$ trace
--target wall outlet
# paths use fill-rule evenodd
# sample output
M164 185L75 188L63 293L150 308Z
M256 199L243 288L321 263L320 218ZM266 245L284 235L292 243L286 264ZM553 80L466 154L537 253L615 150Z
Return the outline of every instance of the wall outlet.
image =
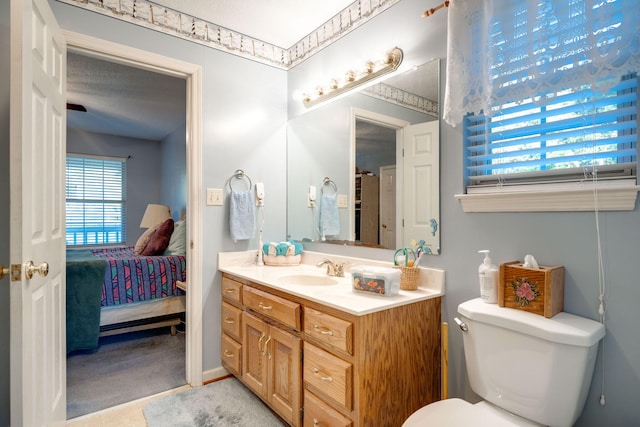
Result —
M338 208L347 208L348 206L348 198L346 194L338 194L337 198L337 202Z
M223 204L223 189L211 188L207 188L206 199L206 205L218 206L222 206Z

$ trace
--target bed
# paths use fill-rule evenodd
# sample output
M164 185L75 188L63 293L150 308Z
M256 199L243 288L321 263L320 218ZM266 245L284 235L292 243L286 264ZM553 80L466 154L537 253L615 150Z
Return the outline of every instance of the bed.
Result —
M175 325L180 322L180 315L186 311L185 293L177 286L177 281L186 281L186 259L183 255L149 256L137 255L133 247L116 248L67 250L67 352L97 348L99 336L169 325L175 332Z

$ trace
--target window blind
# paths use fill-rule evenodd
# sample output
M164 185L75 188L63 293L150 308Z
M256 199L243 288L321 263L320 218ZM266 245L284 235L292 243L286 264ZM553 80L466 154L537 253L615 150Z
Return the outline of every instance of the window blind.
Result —
M465 174L468 189L488 185L505 185L544 181L560 181L585 179L585 172L593 173L595 167L599 178L627 176L635 176L637 153L637 94L638 78L634 75L626 78L619 84L604 94L592 91L590 85L555 93L551 100L541 104L538 99L529 99L497 106L491 115L468 115L464 120L466 157Z
M125 195L126 183L126 167L124 160L74 156L67 156L66 165L66 244L71 246L78 245L120 244L126 242L126 199Z

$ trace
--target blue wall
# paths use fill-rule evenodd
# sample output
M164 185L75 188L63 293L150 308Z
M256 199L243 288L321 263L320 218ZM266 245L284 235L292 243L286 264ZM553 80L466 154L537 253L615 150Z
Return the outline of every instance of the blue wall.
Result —
M254 182L264 182L266 198L264 211L266 220L264 239L278 241L284 238L286 231L286 72L184 40L84 10L80 8L50 0L49 3L60 25L64 29L140 49L201 66L203 79L202 95L203 111L202 181L200 185L202 201L203 235L194 237L202 239L203 254L203 367L205 371L220 367L220 274L217 270L217 255L219 251L231 251L258 248L258 239L233 243L228 232L228 202L222 207L204 205L205 188L226 188L226 182L236 169L243 169Z
M162 181L165 171L162 167L162 142L87 132L75 129L67 129L67 153L82 154L127 158L126 164L127 182L126 195L127 199L126 210L126 234L128 246L134 246L137 240L145 230L138 227L148 203L163 203ZM185 151L183 136L183 152Z
M182 125L163 140L161 146L161 183L162 203L170 206L174 220L178 220L186 213L187 197L186 136L186 124Z
M464 213L454 195L463 193L463 154L461 130L442 123L441 128L441 255L426 258L421 264L446 270L446 295L444 299L442 319L453 326L459 303L479 296L477 268L481 261L479 249L492 249L492 261L499 263L522 258L527 254L534 254L541 265L563 265L566 271L565 282L564 308L567 312L593 319L598 319L598 278L595 216L593 212L493 213ZM636 204L635 210L624 212L600 212L600 223L606 280L608 284L605 348L606 358L604 362L606 406L602 407L598 403L602 381L602 359L598 358L592 383L583 414L576 424L580 427L613 426L638 426L640 422L640 335L637 324L640 296L638 243L640 239L640 212ZM350 55L375 47L400 46L405 52L404 66L417 58L427 59L446 56L446 12L438 12L434 17L419 19L424 7L422 0L404 0L289 72L290 97L296 88L307 87L333 64ZM461 332L452 326L449 331L449 395L475 401L479 398L469 389L465 366ZM334 245L314 245L307 246L315 250L355 254L364 257L379 257L381 253L366 249L347 249ZM289 113L293 118L303 111L300 102L290 104ZM444 78L444 61L441 74Z
M286 232L286 119L300 114L303 109L293 98L294 91L325 80L335 70L343 72L354 52L399 46L407 53L406 63L415 56L421 64L432 57L445 57L446 21L443 11L425 20L419 17L424 10L423 0L404 0L287 73L279 70L149 30L108 18L51 0L50 3L62 28L201 65L203 70L203 163L202 198L206 187L224 188L227 179L235 169L244 169L254 182L263 181L266 187L265 240L281 240ZM532 252L543 265L565 265L565 311L590 318L597 319L598 291L594 213L505 213L465 214L453 195L463 192L461 129L443 125L441 129L441 255L425 259L425 265L446 269L446 293L443 306L443 320L452 324L458 303L478 296L477 269L480 259L477 250L489 248L496 263L519 258ZM597 402L600 391L602 361L598 359L593 382L579 427L594 427L604 425L634 426L640 419L640 335L635 321L638 317L640 258L636 252L640 238L640 213L637 207L634 211L600 213L606 278L609 285L605 369L607 405L601 408ZM256 247L257 242L232 243L228 230L227 208L203 207L203 312L204 370L220 367L219 288L220 280L216 258L218 251L243 250ZM478 398L468 389L460 332L452 327L449 333L450 395L473 400ZM0 426L8 420L8 349L3 345L0 356ZM8 66L8 2L0 2L0 72ZM0 85L0 134L8 136L8 86L5 78ZM325 251L348 251L352 255L378 257L379 252L324 246ZM0 314L8 318L8 296L0 285ZM8 321L0 322L0 341L8 342ZM0 190L4 189L6 168L6 161L0 169ZM255 112L264 120L248 123L242 119ZM8 251L5 238L0 238L0 255ZM7 233L5 221L0 221L0 237ZM0 215L8 216L4 207Z

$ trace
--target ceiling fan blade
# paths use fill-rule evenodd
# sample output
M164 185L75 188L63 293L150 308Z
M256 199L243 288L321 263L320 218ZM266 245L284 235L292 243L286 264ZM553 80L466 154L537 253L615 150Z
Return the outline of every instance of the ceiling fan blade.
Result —
M84 106L80 104L66 103L66 108L69 110L71 110L83 112L87 112L87 110Z

